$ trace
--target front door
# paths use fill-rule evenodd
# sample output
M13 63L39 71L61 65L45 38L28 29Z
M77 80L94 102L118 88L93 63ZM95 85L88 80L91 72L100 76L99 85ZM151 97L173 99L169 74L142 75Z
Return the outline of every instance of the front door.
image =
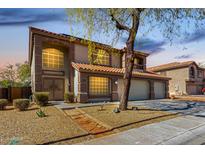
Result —
M63 100L64 96L64 79L58 78L44 78L43 83L43 91L49 92L49 100Z

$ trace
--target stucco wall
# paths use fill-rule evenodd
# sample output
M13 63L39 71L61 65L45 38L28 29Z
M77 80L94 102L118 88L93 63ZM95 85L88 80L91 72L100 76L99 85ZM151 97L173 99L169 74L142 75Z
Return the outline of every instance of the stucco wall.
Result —
M33 55L31 65L31 82L32 92L35 92L35 50L33 50Z
M88 58L88 47L86 46L81 45L77 44L75 44L74 47L74 61L78 63L89 63Z
M83 45L75 44L74 47L74 61L78 63L89 63L88 54L88 47ZM112 52L111 57L111 66L116 67L121 67L121 55L117 54L113 54Z
M181 68L179 69L178 69L166 71L166 76L172 78L169 82L169 90L170 94L186 94L186 80L190 79L189 78L189 68Z
M119 67L117 68L121 67L121 55L119 54L114 54L114 53L110 56L112 56L111 59L111 63L112 67Z
M78 85L79 79L78 81L79 77L79 73L76 69L74 72L74 96L77 97L78 95L79 88L78 90Z

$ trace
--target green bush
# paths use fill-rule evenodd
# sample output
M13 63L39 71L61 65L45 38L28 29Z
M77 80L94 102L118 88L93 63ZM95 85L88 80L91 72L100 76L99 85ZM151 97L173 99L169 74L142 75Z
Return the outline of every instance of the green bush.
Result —
M49 92L35 92L34 95L36 103L41 106L46 106L48 103L49 96Z
M30 101L27 99L17 99L13 100L13 106L19 110L19 111L23 111L27 110L30 104Z
M70 92L64 94L64 98L65 102L69 102L70 103L74 101L74 94Z
M8 100L6 99L0 99L0 110L6 109L5 108L8 103Z

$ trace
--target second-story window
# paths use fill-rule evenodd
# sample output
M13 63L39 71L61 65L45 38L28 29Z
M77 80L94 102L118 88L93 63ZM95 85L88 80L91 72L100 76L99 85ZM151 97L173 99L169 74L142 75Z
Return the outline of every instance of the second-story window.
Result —
M93 64L104 65L105 65L109 66L110 64L110 54L105 51L106 50L99 49L97 50L94 52L93 51L92 60Z
M55 48L46 48L44 49L43 50L42 55L42 59L43 69L55 69L59 70L64 68L64 53L59 50Z
M195 77L195 72L194 67L190 67L190 77L193 78Z
M134 68L137 69L143 69L144 67L143 63L143 59L141 58L135 58L134 61Z

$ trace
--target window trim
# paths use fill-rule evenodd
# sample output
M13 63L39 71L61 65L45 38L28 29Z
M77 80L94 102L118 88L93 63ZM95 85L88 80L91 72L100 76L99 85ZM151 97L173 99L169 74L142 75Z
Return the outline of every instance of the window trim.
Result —
M108 65L95 63L94 60L94 55L92 52L92 57L91 55L92 59L91 62L92 60L92 64L102 66L112 66L112 58L111 54L107 51L103 49L99 48L97 48L97 49L96 48L94 52L96 52L96 50L98 51L99 50L103 50L108 54L109 60L109 64Z
M92 98L90 99L95 98L111 98L111 92L112 88L111 79L110 77L101 76L95 75L89 75L88 78L87 83L88 87L87 88L88 94L88 98ZM107 78L108 80L108 95L94 95L90 94L90 77L98 77Z

